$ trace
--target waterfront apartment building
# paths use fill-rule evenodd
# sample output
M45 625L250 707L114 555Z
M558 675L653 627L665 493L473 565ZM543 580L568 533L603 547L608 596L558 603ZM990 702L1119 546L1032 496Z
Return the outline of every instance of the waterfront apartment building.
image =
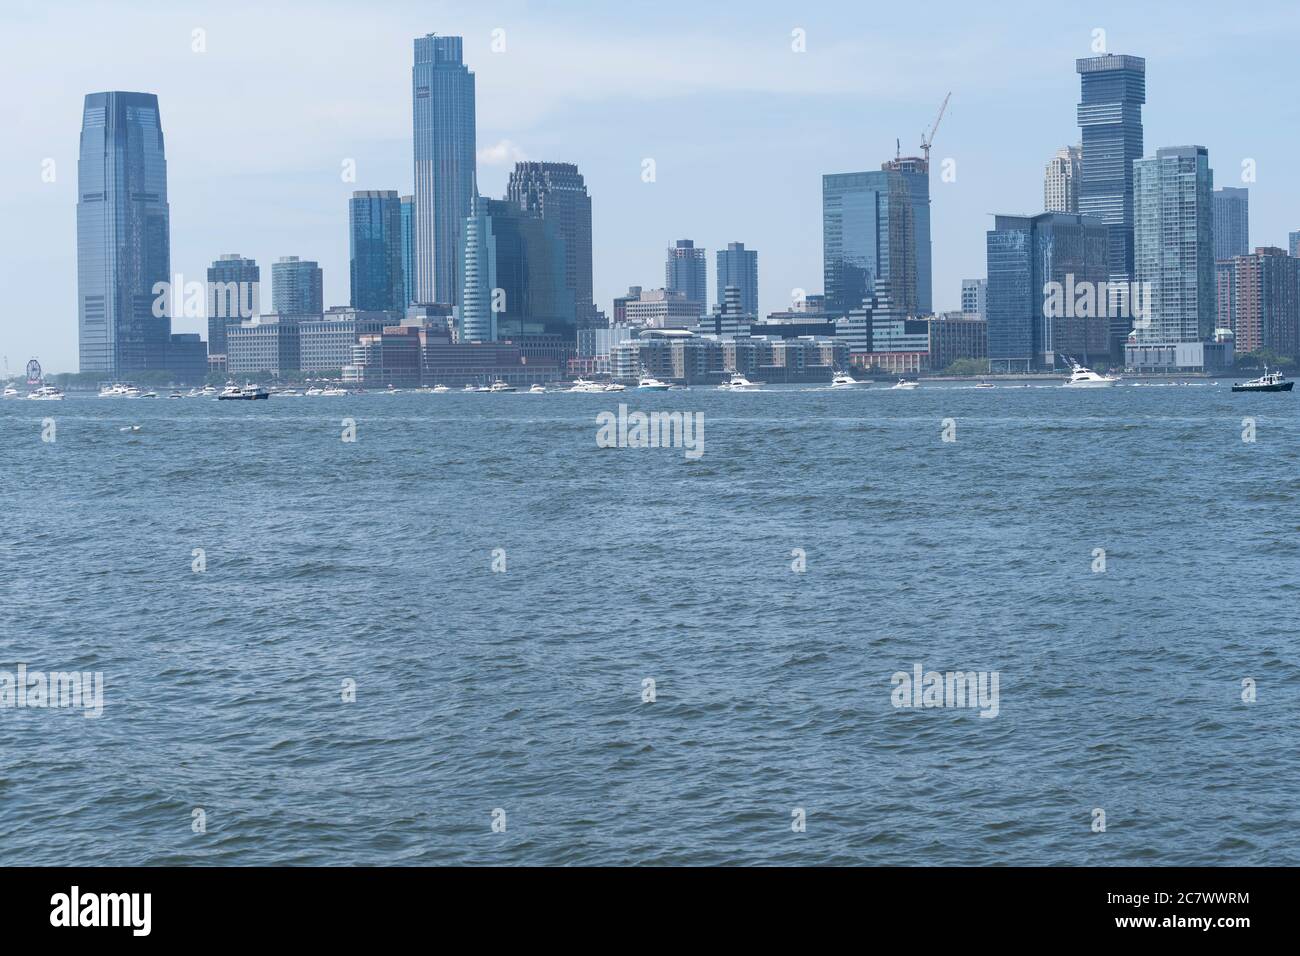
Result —
M366 311L387 311L399 317L406 309L402 238L402 202L395 190L363 190L354 192L349 202L350 300L353 308Z
M667 250L665 269L665 291L679 294L697 307L697 315L702 315L708 310L706 249L696 247L691 239L676 240L675 245Z
M792 339L757 337L718 338L681 329L642 329L636 336L613 345L610 354L611 376L617 381L634 383L643 370L657 378L682 384L717 384L734 370L756 380L768 382L828 381L836 368L847 366L849 359L848 349L843 343L827 338L808 338Z
M527 211L512 201L477 197L463 227L461 257L463 298L459 313L458 342L492 342L523 337L554 336L572 345L576 341L577 317L573 293L566 278L564 246L558 224Z
M476 191L476 148L475 77L462 60L462 37L428 35L415 39L412 78L414 162L414 220L415 296L417 302L459 305L461 235Z
M1244 187L1221 187L1215 189L1212 195L1212 226L1215 260L1225 260L1249 253L1249 189Z
M1259 247L1254 253L1217 261L1217 308L1216 331L1227 329L1232 330L1236 352L1256 352L1266 349L1278 355L1300 361L1300 260L1277 247Z
M734 287L739 291L741 312L752 320L759 318L758 285L758 253L754 250L746 248L743 242L730 242L725 249L718 250L716 254L716 303L725 303L725 292L728 287Z
M115 378L139 371L166 369L171 330L169 314L156 315L154 284L171 282L167 169L157 96L149 93L115 91L87 94L84 100L78 162L77 237L77 291L80 370Z
M1135 279L1150 290L1151 315L1149 321L1136 322L1125 349L1125 365L1142 370L1197 370L1231 363L1214 344L1216 317L1216 284L1212 210L1213 178L1206 147L1200 146L1160 147L1154 155L1135 162Z
M1055 368L1060 355L1088 364L1109 354L1106 288L1110 230L1098 217L1061 213L1043 213L1031 216L998 215L986 238L988 280L987 303L987 354L992 371L1023 372ZM1060 297L1052 297L1053 289L1059 289Z
M1145 60L1138 56L1106 54L1076 60L1076 70L1080 76L1081 100L1077 109L1077 120L1081 130L1081 177L1079 183L1078 213L1100 218L1107 228L1108 276L1112 282L1128 282L1134 274L1134 162L1143 156L1142 106L1145 102Z
M277 314L283 315L322 314L324 310L323 303L323 273L316 261L301 260L296 256L286 256L278 259L272 266L272 309Z
M842 317L872 295L877 280L887 281L890 299L908 316L929 313L932 309L929 174L927 162L917 158L901 158L884 163L879 171L823 175L823 262L826 308L833 316Z
M224 356L226 352L225 328L228 323L249 319L260 313L260 270L255 260L245 258L237 254L223 254L207 268L207 307L208 351L210 355Z
M1082 170L1082 145L1062 147L1046 165L1044 177L1044 210L1051 212L1079 213L1079 187Z
M592 235L592 206L583 177L574 163L528 162L517 163L508 180L507 198L522 210L554 226L563 247L564 281L575 303L576 327L581 330L602 325L593 300Z
M963 279L961 289L961 312L976 315L982 318L986 316L987 306L987 279Z

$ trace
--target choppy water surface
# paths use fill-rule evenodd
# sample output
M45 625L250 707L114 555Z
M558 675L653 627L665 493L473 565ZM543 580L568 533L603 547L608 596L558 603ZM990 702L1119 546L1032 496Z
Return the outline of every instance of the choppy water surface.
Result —
M55 709L0 709L0 862L110 864L582 863L1151 864L1300 863L1296 804L1300 677L1300 417L1294 395L1233 396L1225 384L1074 391L1057 388L773 389L753 393L373 395L243 402L81 399L0 403L0 668L103 671L106 707L98 720ZM694 462L675 449L597 448L595 416L618 406L705 413L705 454ZM925 669L999 672L999 714L990 720L969 709L895 709L890 677L920 662ZM1257 442L1242 442L1243 416L1256 416ZM805 808L807 832L791 831L792 809ZM340 441L345 417L357 421L357 442ZM41 442L43 417L56 419L56 441ZM1092 833L1093 808L1105 809L1107 832ZM1242 679L1256 681L1257 702L1242 702ZM941 441L942 419L955 419L956 442ZM191 832L195 807L206 812L206 833ZM492 832L493 809L506 811L506 832ZM791 571L794 548L806 552L806 572ZM655 679L656 701L642 703L644 679Z

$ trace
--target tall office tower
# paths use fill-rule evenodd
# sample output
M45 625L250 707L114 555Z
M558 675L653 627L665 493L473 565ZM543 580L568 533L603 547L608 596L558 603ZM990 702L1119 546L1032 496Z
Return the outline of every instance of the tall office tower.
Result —
M401 196L400 200L401 206L401 246L403 277L403 308L414 302L415 277L414 266L414 196Z
M1294 257L1300 257L1300 231L1296 231L1288 233L1289 249L1289 254Z
M155 308L154 284L171 281L166 164L157 97L153 94L115 91L89 94L85 96L79 155L77 221L79 360L82 372L103 372L108 378L132 371L164 368L171 327L164 300Z
M725 290L730 286L739 290L741 314L757 319L759 315L758 294L758 253L754 250L747 250L742 242L729 242L725 250L719 249L716 254L716 300L720 305L726 302Z
M323 315L323 292L322 271L315 261L301 260L296 256L282 257L272 264L272 310L279 315Z
M476 187L475 77L462 62L462 37L428 35L414 40L413 93L416 300L421 303L458 304L460 232L469 214Z
M1082 136L1082 163L1078 203L1078 213L1100 217L1108 226L1109 276L1112 281L1128 281L1134 273L1134 253L1133 162L1143 156L1142 106L1145 102L1145 59L1134 56L1107 54L1076 60L1076 69L1081 77L1081 101L1076 112Z
M1249 253L1248 233L1249 229L1248 201L1249 189L1242 187L1221 187L1214 190L1212 201L1212 220L1215 260L1228 259Z
M459 311L458 329L460 342L488 342L546 335L559 336L564 342L575 342L577 329L574 297L566 282L564 244L556 224L524 210L509 200L498 200L476 197L462 230L461 252L463 301Z
M563 242L566 284L572 292L576 304L578 329L587 329L599 325L593 296L591 200L586 191L585 182L576 165L568 163L534 162L518 162L511 174L507 185L507 199L526 211L554 224Z
M904 315L926 314L932 310L929 178L927 161L912 157L890 160L878 171L823 175L823 237L825 306L830 316L843 316L872 296L876 281L884 279L892 307Z
M350 287L352 307L359 310L404 313L406 306L403 290L401 204L398 192L391 190L355 191L349 203L350 241Z
M255 260L244 258L237 254L225 254L214 261L207 270L207 308L208 352L212 355L226 355L226 327L229 323L251 318L260 313L260 270Z
M1231 329L1234 334L1235 348L1237 352L1254 352L1267 349L1281 356L1300 360L1300 260L1275 247L1260 247L1252 253L1217 261L1217 327Z
M1082 145L1064 147L1046 164L1044 180L1044 210L1051 212L1079 213L1079 187L1082 163Z
M1137 321L1125 351L1125 364L1137 368L1166 369L1198 369L1220 364L1207 346L1215 333L1216 299L1212 209L1213 179L1205 146L1184 146L1160 148L1155 155L1135 162L1135 278L1141 288L1150 288L1151 315L1149 321Z
M675 245L667 250L665 273L665 290L670 293L681 293L691 302L697 304L701 315L708 310L706 249L695 247L691 239L676 240Z
M1055 368L1058 356L1068 356L1086 364L1109 352L1108 323L1099 293L1105 289L1108 265L1108 230L1100 218L1064 213L1044 213L1033 216L995 215L994 229L986 233L988 356L991 370L1008 372Z
M963 279L961 289L961 311L965 314L975 314L983 318L987 315L987 293L988 285L986 279Z

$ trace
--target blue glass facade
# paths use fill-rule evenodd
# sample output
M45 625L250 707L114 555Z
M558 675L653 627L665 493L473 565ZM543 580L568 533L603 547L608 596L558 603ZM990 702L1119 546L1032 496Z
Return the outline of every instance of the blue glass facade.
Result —
M683 239L675 242L674 246L667 250L665 269L665 291L682 293L687 300L697 305L701 315L708 309L706 249L695 247L693 240Z
M401 201L401 250L403 269L403 308L415 301L414 214L414 196L402 196Z
M115 377L132 371L165 369L171 324L164 303L155 308L155 283L171 281L166 165L157 96L134 92L101 92L85 96L79 155L77 221L79 352L80 369Z
M592 210L584 179L575 164L528 161L517 163L510 176L507 188L507 198L522 209L554 224L564 241L566 283L572 291L576 305L579 328L592 328L598 325L593 295L592 242Z
M928 167L923 159L905 158L888 162L878 171L823 175L823 219L824 287L827 311L834 316L845 316L873 294L877 280L886 281L890 300L903 315L922 315L932 311L931 253Z
M758 290L758 253L754 250L746 249L743 243L733 242L716 253L716 302L725 303L725 291L728 286L738 288L740 295L739 306L741 314L754 318L759 317Z
M1106 225L1098 218L1064 213L1045 213L1033 216L995 216L994 229L986 233L988 354L993 371L1025 371L1054 366L1057 350L1084 358L1089 350L1106 348L1106 319L1101 313L1106 294L1109 243ZM1075 316L1074 298L1054 316L1048 302L1049 283L1056 283L1064 290L1091 286L1093 296L1088 315ZM1095 335L1075 327L1081 323L1092 323Z
M349 204L350 242L350 280L351 304L354 309L405 313L404 284L402 261L402 209L400 199L396 191L367 190L354 192Z
M1249 253L1249 189L1242 187L1222 187L1213 192L1213 222L1214 256L1216 260L1224 260Z
M1161 147L1154 156L1136 162L1136 221L1135 278L1151 288L1151 321L1134 329L1135 343L1146 347L1198 342L1213 337L1216 313L1216 286L1212 218L1213 175L1208 163L1208 151L1204 146Z
M576 342L576 309L573 293L566 282L564 241L556 224L524 211L510 201L478 198L462 229L461 263L463 299L459 314L459 334L461 342L489 342L526 336L557 335L567 342Z
M1082 140L1082 164L1079 188L1079 213L1102 218L1108 229L1108 268L1110 279L1127 281L1133 276L1134 260L1133 162L1143 155L1142 106L1145 102L1145 61L1142 57L1110 54L1076 60L1076 69L1081 78L1081 101L1076 112Z
M260 313L260 270L256 262L236 254L220 256L207 270L207 303L208 351L215 355L226 355L226 325L250 318Z
M414 40L414 63L412 71L415 205L414 248L416 278L415 297L419 303L458 304L460 233L470 209L476 186L475 79L462 60L462 38L429 35Z
M310 314L319 315L323 313L323 274L316 261L301 260L296 256L282 257L272 264L272 306L275 313L281 315L301 315Z

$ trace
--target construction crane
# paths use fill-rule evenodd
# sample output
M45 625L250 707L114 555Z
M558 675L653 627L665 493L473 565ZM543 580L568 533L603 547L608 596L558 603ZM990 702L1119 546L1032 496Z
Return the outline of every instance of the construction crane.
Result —
M927 170L929 165L929 160L930 148L951 96L951 92L947 93L939 111L935 121L930 130L928 135L923 133L921 139L921 146L926 164Z

